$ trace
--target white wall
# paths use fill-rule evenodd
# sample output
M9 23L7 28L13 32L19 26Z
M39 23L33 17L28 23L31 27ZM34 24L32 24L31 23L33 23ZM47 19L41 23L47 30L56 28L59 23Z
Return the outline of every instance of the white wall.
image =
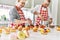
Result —
M53 21L56 26L57 23L57 18L58 6L58 0L52 0L52 13Z
M29 2L25 5L25 7L30 8L31 8L32 5L33 7L32 2L34 3L34 4L34 6L38 4L40 4L45 0L34 0L35 1L33 2L33 0L26 0ZM17 0L0 0L0 4L4 4L11 5L15 5L15 4Z
M58 0L58 9L57 20L57 24L60 25L60 0Z
M35 4L34 6L38 5L37 4L41 4L45 1L43 0L34 0L34 4Z
M2 4L13 5L15 4L16 0L0 0L0 4Z

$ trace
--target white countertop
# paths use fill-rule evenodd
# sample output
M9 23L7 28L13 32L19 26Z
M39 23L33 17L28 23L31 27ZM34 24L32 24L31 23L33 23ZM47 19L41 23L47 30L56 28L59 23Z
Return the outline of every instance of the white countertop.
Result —
M43 35L39 32L34 32L31 30L29 31L30 35L29 37L24 40L60 40L60 31L56 31L56 29L51 29L51 32L46 35ZM9 35L3 35L3 37L0 37L0 40L10 40L9 37ZM18 40L17 38L16 40ZM14 40L15 40L15 39L14 38Z
M7 24L11 23L11 21L0 21L0 24Z
M56 31L55 29L51 29L52 31L46 35L39 34L41 33L39 32L38 32L34 33L36 32L31 32L31 34L29 38L26 39L29 40L60 40L60 32Z

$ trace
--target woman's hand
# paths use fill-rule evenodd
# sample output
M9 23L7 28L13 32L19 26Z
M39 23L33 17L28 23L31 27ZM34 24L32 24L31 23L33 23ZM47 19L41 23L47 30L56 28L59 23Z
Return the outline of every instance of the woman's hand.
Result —
M38 15L41 19L41 21L44 21L44 17L42 15L38 14Z
M41 18L41 21L45 21L44 20L43 16L38 12L36 11L33 13Z
M28 24L32 24L32 20L28 18L27 21Z

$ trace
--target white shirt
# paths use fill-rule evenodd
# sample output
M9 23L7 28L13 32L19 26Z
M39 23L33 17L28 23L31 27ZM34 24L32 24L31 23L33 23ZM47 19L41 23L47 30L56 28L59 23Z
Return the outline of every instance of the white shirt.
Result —
M32 20L32 24L33 22L33 15L30 10L26 9L28 10L25 9L22 9L25 17L27 20L28 18Z

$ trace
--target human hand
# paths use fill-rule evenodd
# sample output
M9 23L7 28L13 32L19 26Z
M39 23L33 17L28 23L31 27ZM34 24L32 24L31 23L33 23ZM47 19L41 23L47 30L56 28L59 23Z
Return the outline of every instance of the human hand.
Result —
M32 20L28 18L27 21L27 23L32 24Z

